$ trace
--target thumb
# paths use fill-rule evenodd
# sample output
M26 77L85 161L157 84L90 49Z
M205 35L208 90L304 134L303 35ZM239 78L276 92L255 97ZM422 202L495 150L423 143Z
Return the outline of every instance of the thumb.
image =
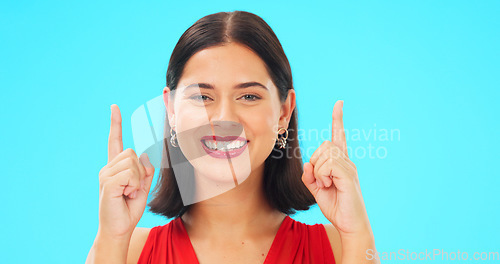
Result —
M302 176L302 180L304 184L312 194L315 194L318 188L317 183L316 185L316 180L313 173L313 169L314 169L312 164L308 162L305 162L303 168L304 166L304 171Z
M151 163L147 154L148 153L142 153L139 159L143 165L146 171L146 177L155 175L154 174L155 169L154 167Z
M151 163L147 154L146 153L142 153L139 159L143 165L144 167L146 172L146 176L144 180L144 188L146 192L149 192L154 174L155 170L154 166Z

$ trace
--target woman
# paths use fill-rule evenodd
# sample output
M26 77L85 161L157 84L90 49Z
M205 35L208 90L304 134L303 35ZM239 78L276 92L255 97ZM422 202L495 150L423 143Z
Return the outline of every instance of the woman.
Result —
M272 30L259 16L246 12L237 11L212 14L199 20L182 35L172 54L167 72L167 86L162 92L167 114L165 127L172 137L165 140L165 149L159 181L150 205L151 211L174 219L168 224L150 229L135 227L144 211L154 172L154 168L144 153L139 159L132 149L123 150L121 135L121 116L117 106L112 104L111 125L108 150L108 163L100 172L100 198L99 229L87 261L93 263L372 263L365 258L367 250L375 250L374 239L362 197L355 165L349 160L342 120L342 100L336 103L333 111L332 140L323 142L303 168L297 136L297 113L290 66L281 45ZM331 225L307 225L291 219L288 215L298 210L306 210L316 202ZM189 162L173 161L177 155L184 157ZM192 168L192 174L186 173L188 167ZM178 164L188 165L177 169Z

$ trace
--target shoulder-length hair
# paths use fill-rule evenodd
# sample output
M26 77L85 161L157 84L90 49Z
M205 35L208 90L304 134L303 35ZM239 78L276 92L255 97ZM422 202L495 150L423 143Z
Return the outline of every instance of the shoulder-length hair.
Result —
M242 44L250 48L262 59L273 82L278 89L281 103L285 102L289 90L293 89L292 75L289 62L279 41L272 29L263 19L252 13L241 11L221 12L205 16L197 21L182 34L172 53L169 63L166 76L166 84L172 92L176 89L186 63L195 53L206 48L232 42ZM265 196L272 207L286 214L292 214L299 210L306 210L317 202L301 180L303 170L302 159L297 136L297 107L293 112L289 123L287 145L283 150L275 146L265 162L263 185ZM157 184L153 191L153 198L149 204L151 212L171 218L181 216L189 209L190 205L184 206L171 163L169 151L165 151L170 140L168 114L166 117L162 164L169 164L161 167ZM181 151L176 148L170 151Z

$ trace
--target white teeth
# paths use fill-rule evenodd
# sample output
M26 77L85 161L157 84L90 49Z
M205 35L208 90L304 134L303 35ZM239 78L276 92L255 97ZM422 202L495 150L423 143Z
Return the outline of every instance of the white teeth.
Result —
M246 141L240 141L240 140L229 142L231 141L220 141L208 140L204 140L204 144L210 149L215 150L237 149L240 148L245 145Z
M221 141L217 141L217 149L222 149L226 144L226 143Z
M230 144L228 144L227 148L231 149L238 148L242 147L244 143L243 141L235 141L231 142Z
M216 149L216 146L214 141L204 141L208 143L208 147L212 149Z

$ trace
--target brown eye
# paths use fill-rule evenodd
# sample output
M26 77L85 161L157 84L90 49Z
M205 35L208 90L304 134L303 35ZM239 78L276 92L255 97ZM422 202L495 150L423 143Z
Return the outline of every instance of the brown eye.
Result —
M260 99L261 99L261 98L255 95L251 94L247 94L241 97L243 98L247 101L256 101Z
M196 95L189 97L189 98L196 101L206 101L211 98L207 97L209 96L204 95Z

